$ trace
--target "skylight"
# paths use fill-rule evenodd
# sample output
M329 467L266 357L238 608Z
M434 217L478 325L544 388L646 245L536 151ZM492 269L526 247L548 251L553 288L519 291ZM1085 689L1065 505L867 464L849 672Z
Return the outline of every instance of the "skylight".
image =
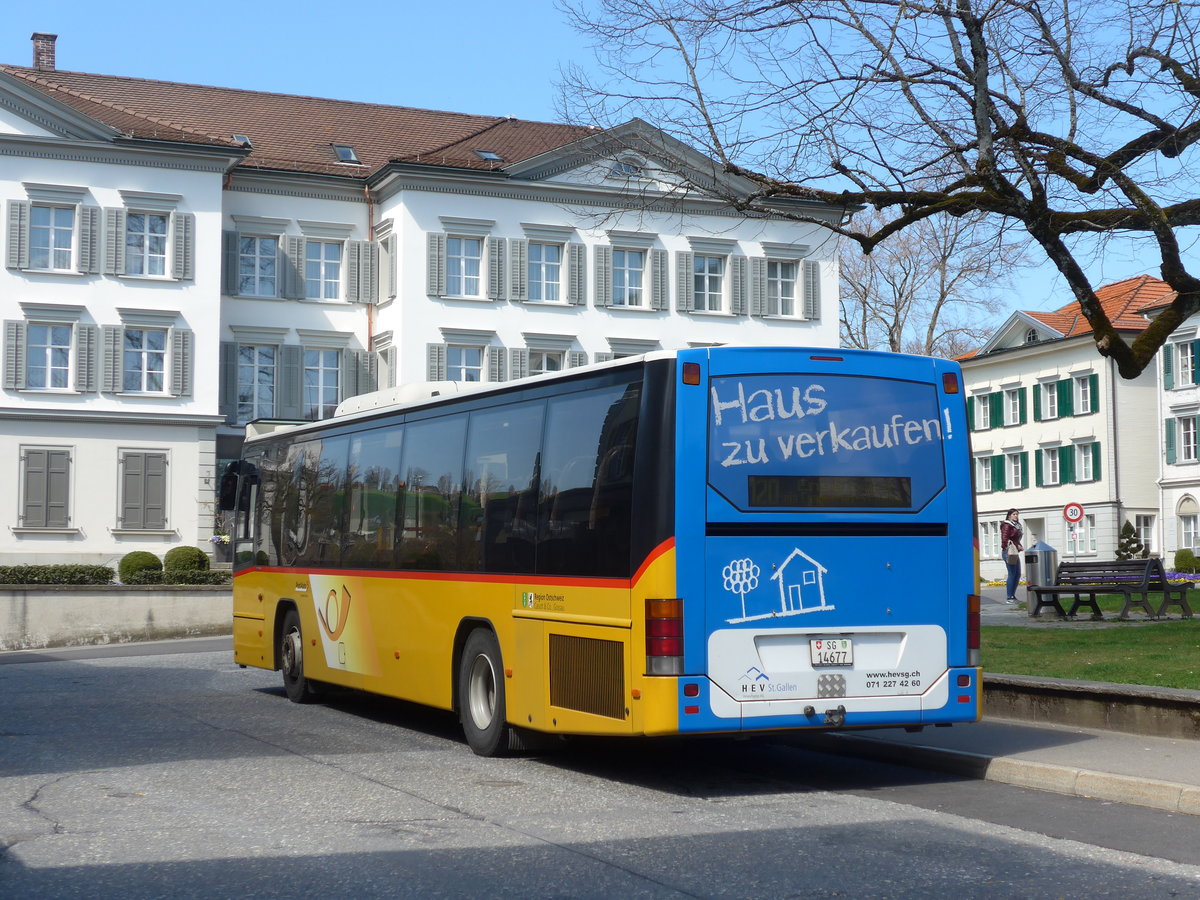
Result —
M503 158L496 152L492 150L486 150L478 149L474 151L483 161L503 162Z
M331 144L339 162L351 164L361 164L352 145L342 144Z
M252 148L252 142L248 136L241 134L232 134L232 139L236 142L247 148Z

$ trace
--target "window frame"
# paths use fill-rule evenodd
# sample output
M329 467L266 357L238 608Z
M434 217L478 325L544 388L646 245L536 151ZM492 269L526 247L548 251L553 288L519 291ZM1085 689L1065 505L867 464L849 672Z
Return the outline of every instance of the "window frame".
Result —
M790 318L799 318L797 299L800 267L799 261L791 260L775 259L768 257L766 261L765 302L767 316ZM791 266L792 274L790 279L784 277L781 271L784 266ZM791 296L783 298L783 285L791 284ZM782 309L785 299L790 308L787 310Z
M529 348L527 352L527 369L530 376L562 371L566 368L566 351ZM557 359L557 367L547 367L546 363L552 358ZM541 365L536 364L534 360L540 357Z
M483 275L486 239L479 235L466 235L446 233L445 266L446 296L476 299L482 298L485 279ZM473 256L460 251L471 241L478 246L478 255ZM453 268L469 269L472 262L474 263L474 275L467 271L453 272ZM456 241L460 252L454 253ZM474 290L469 290L472 280Z
M51 393L77 393L75 383L77 344L75 323L30 319L25 324L24 351L24 390ZM37 368L45 370L47 382L51 381L51 373L61 370L65 384L57 385L47 383L36 385L32 383L31 373L35 370L33 333L34 329L48 329L49 333L56 329L64 329L68 332L66 345L50 343L36 345L43 350L46 364ZM66 366L54 365L52 357L55 351L62 351L66 357Z
M1137 537L1147 552L1153 553L1155 549L1153 545L1156 520L1155 514L1135 514L1134 528Z
M1006 476L1006 484L1009 489L1023 489L1025 486L1024 470L1025 468L1022 464L1022 454L1019 452L1005 454L1007 475Z
M978 493L989 493L993 492L993 483L992 474L991 457L976 457L976 487Z
M1182 416L1177 418L1178 426L1177 463L1197 462L1197 416Z
M234 420L236 424L243 425L256 419L274 417L279 406L280 368L282 363L281 354L281 344L236 341L234 397ZM259 384L258 376L263 364L258 358L260 351L269 349L273 352L273 359L270 365L271 373L271 409L265 412L259 409L259 388L266 386ZM241 398L243 383L241 375L244 367L242 360L242 351L247 348L253 350L256 358L247 365L255 371L255 378L248 384L251 389L250 416L243 416L242 409L244 404Z
M236 276L237 296L256 298L279 298L281 294L280 254L282 239L280 235L270 234L237 232L237 267ZM251 275L243 272L243 259L251 259L255 261L255 271ZM274 244L274 251L269 256L262 252L263 242L269 241ZM259 270L268 260L273 268L273 272L268 275L262 274ZM245 242L252 242L256 252L250 254L243 252ZM253 278L254 291L245 290L245 278ZM269 278L273 284L269 292L262 290L262 283Z
M1055 420L1060 418L1058 407L1058 394L1057 381L1040 383L1039 388L1042 392L1041 415L1041 420Z
M452 343L447 343L445 370L448 381L472 383L485 383L486 347L474 344ZM465 361L465 355L470 352L478 353L479 362L477 366ZM476 372L478 378L457 378L452 374L457 370L464 375L472 371ZM462 361L455 363L451 360L457 354Z
M1096 480L1095 473L1095 451L1096 445L1093 441L1076 445L1076 482L1091 482Z
M307 421L317 421L331 417L342 398L343 385L342 380L343 359L341 350L323 347L309 347L305 346L302 351L302 382L301 415ZM331 389L334 394L333 400L329 401L324 395ZM310 373L315 373L316 383L310 384ZM315 355L315 365L310 365L310 355ZM332 385L327 383L328 373L332 373ZM328 354L332 354L332 365L328 365Z
M29 206L29 263L28 270L37 272L64 273L77 271L80 215L78 203L58 203L42 201L32 201ZM55 212L68 210L71 214L71 225L67 228L57 225L52 221L45 225L39 225L34 222L35 212L40 209L48 210L52 220ZM67 264L63 266L54 265L54 256L60 248L56 248L53 240L55 233L66 230L70 233L69 245L66 249L67 257ZM35 247L35 235L44 229L48 235L48 244L45 248L49 264L44 266L37 265L34 260L34 252L40 248Z
M168 328L136 325L123 325L122 329L120 351L120 377L119 394L165 395L171 391L169 381L172 369L172 330ZM126 345L131 332L136 333L140 332L144 337L153 333L162 335L163 346L161 350L147 349L144 345L136 350L132 350ZM150 370L145 364L147 360L147 354L157 354L161 360L161 367L158 371L162 386L156 390L145 386ZM137 370L140 386L136 388L128 387L128 377L132 371L127 364L130 352L139 354L141 364Z
M124 276L136 278L167 279L171 278L171 247L173 243L173 217L171 213L163 210L129 208L125 210L124 223ZM163 219L163 229L161 233L150 232L150 219ZM134 220L138 217L145 219L145 229L135 232L133 228ZM162 271L146 271L146 264L157 259ZM141 252L137 252L130 242L133 237L141 238L143 245ZM161 244L161 252L151 252L150 246L155 240ZM143 271L133 271L135 261L143 267Z
M528 302L554 304L561 304L565 302L562 277L566 254L565 243L530 239L526 245L526 298ZM555 249L558 254L558 260L547 260L543 257L548 249ZM554 273L552 277L547 277L547 273L552 268Z
M1060 458L1059 454L1061 447L1043 448L1039 451L1042 455L1042 486L1059 486L1061 482Z
M646 249L617 246L612 247L610 307L639 309L646 308L646 290L645 290L647 254ZM637 258L637 265L631 264L631 255Z
M301 262L303 266L304 299L318 301L336 301L344 299L342 285L345 272L346 254L346 243L342 240L319 238L306 236L304 242L304 258ZM337 259L326 258L328 248L337 248ZM310 256L315 247L319 253L315 259ZM311 273L312 265L316 266L317 273L314 277ZM333 266L333 275L329 273Z
M726 288L728 281L728 255L698 251L693 253L692 261L693 275L693 312L724 313L728 307L725 302ZM719 272L702 271L702 260L718 264ZM707 301L702 304L702 297Z

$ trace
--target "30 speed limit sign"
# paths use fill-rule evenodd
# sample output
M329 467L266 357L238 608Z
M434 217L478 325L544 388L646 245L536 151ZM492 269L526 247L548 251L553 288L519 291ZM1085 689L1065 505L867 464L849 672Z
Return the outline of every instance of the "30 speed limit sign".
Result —
M1081 505L1074 503L1069 503L1063 509L1063 515L1065 520L1070 523L1077 523L1083 520L1084 515L1084 511Z

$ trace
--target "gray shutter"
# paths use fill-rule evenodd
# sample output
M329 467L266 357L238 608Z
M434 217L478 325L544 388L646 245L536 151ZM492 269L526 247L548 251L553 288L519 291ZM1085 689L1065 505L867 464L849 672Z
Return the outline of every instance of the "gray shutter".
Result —
M96 206L84 205L79 208L79 253L77 263L77 271L84 274L99 274L101 267L100 208Z
M355 351L344 350L340 352L339 393L339 399L344 399L366 392L359 386L359 366Z
M427 375L429 381L446 381L447 361L446 344L427 344Z
M220 342L220 362L219 411L225 418L227 424L235 424L237 414L237 361L238 347L235 342Z
M354 351L353 356L356 362L357 372L357 390L358 394L373 392L379 389L378 355L367 351Z
M488 364L488 380L491 382L502 382L507 380L506 363L506 353L504 347L491 346L487 348Z
M731 293L731 312L735 315L746 315L748 310L746 283L747 261L746 257L741 255L732 255L730 259Z
M239 295L239 232L227 230L223 232L223 290L226 295L235 296Z
M594 356L594 361L598 363L610 361L615 358L613 352L597 352Z
M347 288L346 301L373 304L377 303L379 294L378 281L379 259L378 244L367 241L348 241L346 245Z
M24 506L22 520L25 527L67 527L69 523L68 504L70 453L66 450L31 450L26 451Z
M694 310L694 254L689 251L678 251L676 255L676 309L680 312L690 312Z
M586 245L579 243L569 243L566 245L567 251L567 302L572 305L586 305L586 274L587 256Z
M105 226L103 273L111 275L125 275L125 247L126 225L126 210L122 208L106 208L104 212Z
M280 363L277 372L276 394L277 402L276 416L285 419L300 419L303 415L303 347L295 344L285 344L280 347Z
M446 292L446 235L442 233L430 233L427 238L427 293L431 296L443 297Z
M107 325L102 328L103 340L103 375L100 388L105 393L118 393L122 387L122 356L123 328L119 326L111 326Z
M515 238L510 240L510 299L514 301L528 301L528 243L526 239Z
M283 265L279 275L281 296L288 299L306 299L306 294L306 239L302 236L289 235L280 239L280 246L283 250ZM353 273L349 278L353 281ZM352 263L350 267L353 272Z
M595 258L595 292L594 305L598 307L611 307L613 296L612 280L613 274L612 247L604 245L597 245L594 250Z
M650 307L655 310L665 310L669 308L669 261L668 252L663 249L651 249L649 253L650 279Z
M505 282L504 275L506 248L506 238L490 237L487 240L487 262L488 270L487 295L489 299L498 300L505 300Z
M95 392L98 388L97 355L98 357L99 329L93 325L76 325L75 389L80 392Z
M144 494L145 498L143 528L160 530L166 528L167 462L166 454L151 453L145 455L145 471Z
M813 260L803 260L804 300L804 318L810 320L819 320L821 316L820 275L820 262Z
M29 233L30 205L29 201L9 200L7 205L8 211L8 227L6 267L11 268L26 268L29 264Z
M386 262L386 272L387 286L381 299L391 299L396 297L398 293L398 238L393 235L386 240L387 255Z
M522 348L515 348L510 351L509 357L510 375L511 379L516 380L528 376L528 366L529 350Z
M749 314L753 316L763 316L767 314L767 259L763 257L752 257L750 261Z
M141 453L125 453L120 460L121 474L121 502L118 527L124 529L143 529L144 495L145 482L144 477L145 459L146 455Z
M26 324L23 320L6 320L4 324L4 389L19 390L24 388L26 371L25 358L25 346Z
M173 249L172 272L173 277L178 280L194 280L195 264L195 219L192 213L174 213L172 217L174 230L173 237Z
M588 364L587 352L572 350L567 353L568 360L567 364L569 368L581 367ZM596 361L599 361L599 353Z
M386 387L391 388L396 387L398 380L398 374L396 369L397 363L397 352L395 347L390 347L383 351L384 357L384 361L387 368L387 372Z
M194 336L192 330L176 328L172 330L172 350L170 390L173 396L188 397L192 395L193 387L193 354Z

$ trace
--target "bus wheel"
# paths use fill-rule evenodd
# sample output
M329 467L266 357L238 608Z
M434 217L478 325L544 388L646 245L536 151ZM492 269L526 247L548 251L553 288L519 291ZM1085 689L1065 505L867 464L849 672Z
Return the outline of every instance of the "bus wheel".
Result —
M312 683L304 676L303 641L299 614L294 608L285 614L280 642L279 656L285 692L289 700L296 703L310 703L315 697L316 692Z
M476 754L482 756L495 756L515 748L512 730L505 721L506 712L504 679L500 647L494 633L487 629L475 629L467 638L461 658L458 683L460 716L467 743Z

